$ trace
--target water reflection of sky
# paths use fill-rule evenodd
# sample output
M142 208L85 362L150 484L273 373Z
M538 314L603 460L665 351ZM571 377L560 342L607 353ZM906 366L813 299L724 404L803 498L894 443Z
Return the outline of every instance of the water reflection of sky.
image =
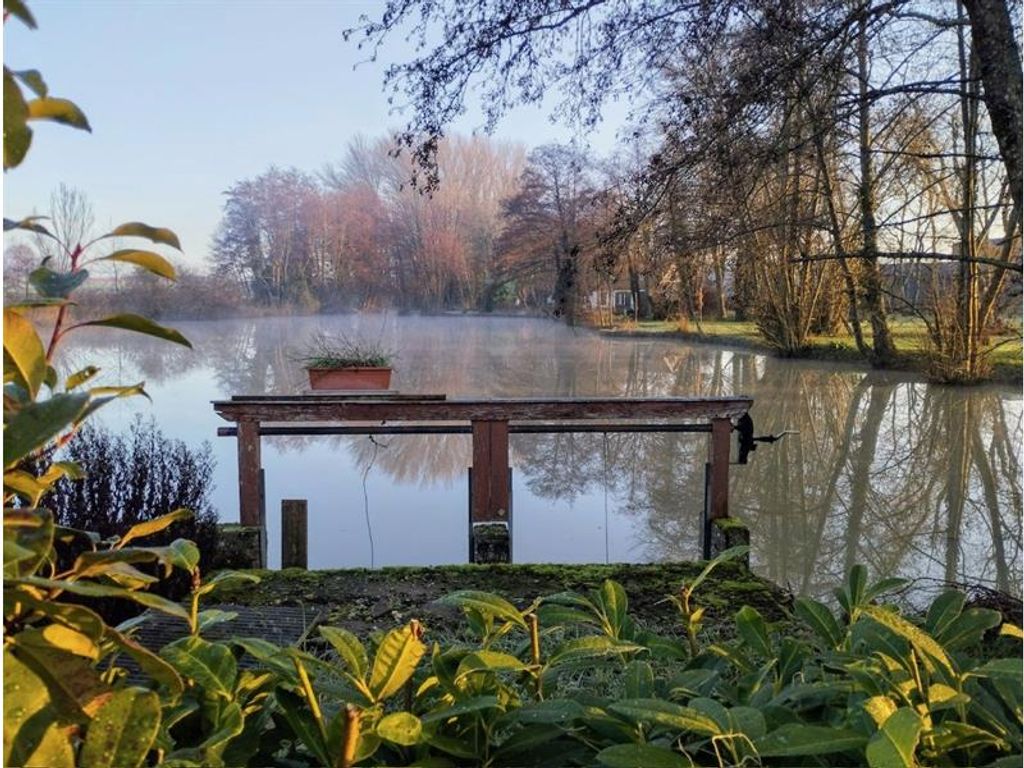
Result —
M117 429L139 412L152 414L166 434L194 444L209 439L218 465L213 500L225 520L238 519L235 440L215 436L221 421L209 401L238 394L295 392L306 386L294 354L313 330L357 330L399 349L394 386L404 391L490 396L752 395L758 432L799 431L773 446L761 446L747 466L732 471L731 508L751 526L758 571L798 591L817 593L832 585L849 563L864 562L876 573L993 584L1018 592L1021 575L1021 395L1011 387L931 387L901 375L867 373L855 367L788 361L709 346L650 340L611 340L542 320L341 316L179 324L195 346L194 352L121 334L82 335L66 352L65 364L97 362L110 383L146 380L153 404L137 399L112 405L102 419ZM705 454L705 438L692 435L513 435L513 556L520 562L652 561L695 557ZM272 564L277 563L280 499L307 498L310 510L310 563L312 567L452 563L466 560L468 436L383 436L374 443L365 437L267 438L263 444Z

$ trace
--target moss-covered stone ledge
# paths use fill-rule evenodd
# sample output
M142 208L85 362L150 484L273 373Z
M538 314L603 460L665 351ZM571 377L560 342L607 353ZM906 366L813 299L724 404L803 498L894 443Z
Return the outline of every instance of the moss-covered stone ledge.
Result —
M629 598L630 613L645 625L660 631L671 631L680 627L674 606L663 599L699 573L704 563L669 564L563 565L527 565L509 564L308 571L296 569L251 571L261 577L261 584L248 584L218 593L222 602L249 605L294 605L321 606L327 622L363 634L379 629L387 629L416 617L437 632L451 632L462 626L462 619L453 611L431 603L439 597L459 589L489 590L524 608L536 597L567 590L587 592L609 578L621 582ZM733 635L733 616L743 604L759 609L768 621L784 620L792 598L779 587L735 564L723 564L701 585L696 594L696 604L707 607L706 627L714 637Z

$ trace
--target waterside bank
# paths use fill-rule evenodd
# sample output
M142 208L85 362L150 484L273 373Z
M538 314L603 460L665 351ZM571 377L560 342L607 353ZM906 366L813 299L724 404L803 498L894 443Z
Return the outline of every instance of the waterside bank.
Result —
M602 336L612 338L637 339L671 339L693 343L740 348L772 356L855 364L867 368L868 364L850 336L820 336L812 337L807 348L800 353L784 354L767 342L752 322L730 321L710 321L703 323L701 330L681 328L678 322L662 321L651 321L607 328L593 328ZM892 334L902 359L884 369L914 374L929 380L929 362L924 351L925 338L918 323L894 323ZM991 374L983 383L1024 384L1024 359L1020 335L1008 335L997 339L990 354Z
M697 576L706 563L675 563L667 564L558 565L468 565L308 571L296 569L250 571L262 578L260 583L225 589L217 595L222 602L255 606L316 606L326 623L346 628L360 635L396 626L415 618L421 620L429 631L441 635L457 634L465 624L458 612L432 602L457 590L478 590L496 593L523 609L536 598L570 590L588 594L607 578L621 583L629 599L629 614L645 626L663 632L682 632L675 607L665 599ZM736 564L723 562L697 589L693 603L706 608L705 626L710 636L718 639L734 635L734 614L742 604L754 606L770 621L785 621L793 598L782 589Z

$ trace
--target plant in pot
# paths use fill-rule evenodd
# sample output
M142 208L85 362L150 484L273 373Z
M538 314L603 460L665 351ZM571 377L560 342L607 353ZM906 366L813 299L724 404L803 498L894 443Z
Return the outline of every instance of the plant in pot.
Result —
M342 334L334 335L318 332L311 336L299 360L308 371L310 386L312 390L385 390L389 388L392 370L393 351L385 347L380 341L372 342Z

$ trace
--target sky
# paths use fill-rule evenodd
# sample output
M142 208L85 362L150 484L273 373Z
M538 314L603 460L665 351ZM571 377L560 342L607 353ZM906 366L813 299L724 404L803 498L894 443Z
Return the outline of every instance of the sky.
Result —
M405 123L401 114L392 114L382 87L386 63L410 59L414 49L399 36L389 41L376 63L364 63L367 54L342 40L342 29L357 24L360 14L373 14L383 3L336 0L41 0L29 4L39 28L31 31L12 17L4 26L4 64L14 69L40 69L53 95L72 99L90 120L92 134L53 124L35 122L33 144L23 165L4 174L4 217L17 219L46 211L52 191L62 182L85 192L94 207L97 228L105 231L127 220L172 228L182 239L185 266L201 269L209 253L210 241L220 217L224 191L237 181L257 175L272 165L315 171L341 157L348 140L359 133L374 137ZM549 106L520 108L503 120L494 136L532 146L575 138L572 129L548 121ZM605 121L592 136L580 137L601 154L611 151L626 109L613 104ZM470 134L484 122L473 107L453 130Z

